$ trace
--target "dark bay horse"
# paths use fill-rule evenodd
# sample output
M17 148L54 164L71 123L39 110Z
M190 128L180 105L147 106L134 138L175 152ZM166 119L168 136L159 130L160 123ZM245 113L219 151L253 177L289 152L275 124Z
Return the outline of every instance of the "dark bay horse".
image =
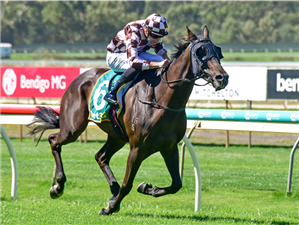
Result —
M187 42L176 45L177 50L173 55L173 60L170 66L159 74L154 74L153 70L143 71L134 82L134 86L129 89L124 97L124 107L118 118L129 140L130 147L125 176L121 186L117 182L109 166L109 162L112 156L126 144L113 128L110 122L104 122L97 124L102 130L108 134L107 142L95 155L95 159L107 180L113 196L109 202L107 208L100 210L99 214L106 215L119 211L121 201L132 189L133 181L142 161L154 153L160 152L164 160L172 179L172 184L165 188L153 187L149 184L145 183L140 184L137 190L142 193L156 197L175 193L183 186L179 173L179 154L177 145L184 135L186 130L186 118L185 107L192 90L195 80L201 78L212 84L216 91L222 89L228 84L228 75L219 62L222 57L221 50L213 44L209 38L209 30L205 25L203 36L196 36L187 28ZM53 185L50 191L50 196L54 199L60 197L63 193L66 177L64 173L61 157L62 146L75 141L87 126L89 113L88 102L93 88L97 80L107 69L94 68L81 74L68 87L62 98L60 106L60 114L47 107L39 107L35 115L35 121L28 126L33 128L31 135L48 129L60 128L59 132L49 136L48 140L51 146L52 153L55 159L56 167L57 185ZM39 124L34 127L35 122Z

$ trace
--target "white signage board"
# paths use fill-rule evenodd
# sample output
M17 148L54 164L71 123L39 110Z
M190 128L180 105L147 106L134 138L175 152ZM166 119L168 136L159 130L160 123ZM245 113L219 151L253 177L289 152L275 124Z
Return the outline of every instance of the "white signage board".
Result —
M223 67L229 76L229 80L228 84L225 89L216 92L214 88L210 85L202 86L194 86L191 94L189 100L239 100L264 101L266 100L267 86L267 67ZM202 84L200 85L207 83L202 79L196 81L196 84Z

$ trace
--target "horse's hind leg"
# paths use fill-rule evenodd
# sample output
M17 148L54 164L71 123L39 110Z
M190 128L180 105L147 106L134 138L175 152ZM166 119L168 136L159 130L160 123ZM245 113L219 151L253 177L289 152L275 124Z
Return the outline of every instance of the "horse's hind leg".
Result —
M119 139L117 139L112 136L108 135L108 137L107 141L100 151L95 154L95 160L96 160L105 176L110 187L111 192L113 196L112 196L111 200L112 200L118 195L120 187L114 176L114 175L109 165L110 160L113 155L124 146L126 142L123 141Z
M51 146L52 154L54 156L56 168L56 179L57 185L51 187L50 194L51 198L55 199L59 197L63 194L64 186L66 179L61 158L62 145L65 145L72 142L76 141L79 136L87 127L88 121L86 116L79 115L78 117L74 117L73 121L63 119L63 116L60 117L60 125L61 129L58 133L52 134L49 136L48 140ZM70 114L67 118L71 118Z
M179 155L177 145L174 145L172 149L165 151L161 151L161 154L164 159L165 162L172 179L172 183L171 186L164 188L154 187L153 189L151 184L143 183L142 183L137 187L138 192L156 197L158 197L169 194L173 194L180 190L182 186L181 177L180 179L179 170Z
M54 133L56 134L51 134L48 139L51 146L52 154L54 156L55 162L55 167L56 171L53 172L56 173L56 179L57 185L51 184L53 185L50 190L50 195L52 199L55 199L59 197L63 194L64 186L65 181L66 183L66 177L64 173L63 166L61 159L61 145L57 144L59 145L56 144L57 137L59 133Z

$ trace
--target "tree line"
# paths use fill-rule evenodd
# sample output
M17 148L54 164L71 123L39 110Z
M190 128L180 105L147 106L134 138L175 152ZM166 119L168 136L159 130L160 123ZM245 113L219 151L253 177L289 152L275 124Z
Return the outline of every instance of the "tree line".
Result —
M211 1L137 1L1 1L1 42L8 42L14 45L34 44L65 43L109 43L119 30L123 28L127 23L136 20L144 19L149 15L155 12L161 14L167 19L169 27L169 35L162 40L165 44L174 43L186 35L186 25L197 35L201 35L204 24L209 26L211 39L216 43L271 43L284 42L299 43L299 2L293 1L265 2Z

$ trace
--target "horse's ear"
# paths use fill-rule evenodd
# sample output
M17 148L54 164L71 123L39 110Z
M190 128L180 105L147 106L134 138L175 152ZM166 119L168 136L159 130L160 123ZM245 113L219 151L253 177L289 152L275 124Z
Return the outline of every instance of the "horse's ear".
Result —
M205 24L205 28L204 26L203 31L205 33L203 33L206 38L209 38L209 31L207 26Z
M194 42L196 39L197 41L197 38L191 30L186 26L188 36L188 40L191 40L189 41Z

